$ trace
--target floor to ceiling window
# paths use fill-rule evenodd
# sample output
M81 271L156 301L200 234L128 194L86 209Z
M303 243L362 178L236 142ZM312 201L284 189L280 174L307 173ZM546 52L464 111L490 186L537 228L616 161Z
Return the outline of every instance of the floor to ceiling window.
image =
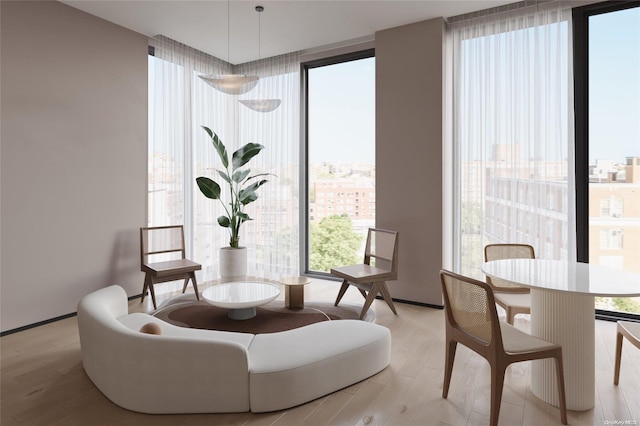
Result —
M453 189L454 221L453 268L463 274L482 279L483 247L491 243L525 243L533 246L537 257L551 259L572 259L574 238L572 191L573 187L571 163L573 144L573 101L571 97L570 10L562 10L557 3L553 3L449 23L452 44L453 90Z
M371 50L345 56L325 59L305 64L306 97L307 169L307 224L306 271L313 273L328 273L331 267L361 262L367 229L375 225L375 54Z
M584 207L578 211L578 248L579 260L640 273L640 2L605 2L579 8L574 11L576 64L576 144L578 180L578 203ZM601 315L640 314L640 298L596 298L596 308Z
M178 113L181 109L183 95L182 91L183 67L177 64L154 57L149 55L148 70L149 119L148 182L148 226L161 226L175 224L184 224L184 140L182 136L184 132L184 116ZM171 91L163 90L163 82L169 76L176 80L176 90Z

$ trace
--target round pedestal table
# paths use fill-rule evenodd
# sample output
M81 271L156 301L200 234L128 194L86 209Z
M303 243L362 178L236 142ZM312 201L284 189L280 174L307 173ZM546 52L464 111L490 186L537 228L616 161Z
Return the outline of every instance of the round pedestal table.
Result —
M284 277L279 280L280 283L285 286L285 306L289 309L304 309L304 286L311 283L311 279L303 276L293 276L291 277Z
M270 302L276 299L280 294L280 290L278 286L269 283L253 282L230 282L216 285L205 290L202 294L203 299L215 306L229 309L228 318L236 320L244 320L252 318L256 315L256 307Z
M592 409L595 403L595 323L594 300L595 296L608 297L631 297L640 296L640 274L586 263L539 259L503 259L484 263L482 270L487 276L510 281L516 284L531 288L531 334L562 346L563 354L567 409L582 411ZM549 360L532 361L531 376L531 391L540 399L555 406L559 404L556 381L555 368Z

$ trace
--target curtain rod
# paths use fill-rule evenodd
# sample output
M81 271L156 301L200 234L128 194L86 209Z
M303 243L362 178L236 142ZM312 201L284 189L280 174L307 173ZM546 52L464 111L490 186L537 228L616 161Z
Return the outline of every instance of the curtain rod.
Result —
M521 9L537 6L554 2L561 3L557 0L525 0L522 1L505 5L464 14L446 18L444 19L448 23L455 23L473 19L483 17L490 16Z

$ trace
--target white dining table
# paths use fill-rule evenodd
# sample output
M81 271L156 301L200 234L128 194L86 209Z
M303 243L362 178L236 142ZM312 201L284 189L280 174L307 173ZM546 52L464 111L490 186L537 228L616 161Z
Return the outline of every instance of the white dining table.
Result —
M531 334L562 346L567 409L582 411L594 408L595 402L595 297L640 297L640 274L587 263L540 259L505 259L483 263L482 272L492 278L497 278L530 288L531 294ZM555 406L559 405L555 368L551 359L532 361L531 372L531 391L540 399Z

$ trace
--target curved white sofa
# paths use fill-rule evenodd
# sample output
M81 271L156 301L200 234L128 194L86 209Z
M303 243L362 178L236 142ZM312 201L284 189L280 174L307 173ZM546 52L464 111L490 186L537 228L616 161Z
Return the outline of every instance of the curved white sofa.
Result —
M124 408L145 413L181 413L262 412L280 410L301 404L361 381L379 372L389 364L391 341L389 329L379 325L355 320L326 321L284 332L258 335L177 327L144 313L129 314L126 294L120 286L109 286L85 296L78 305L78 322L84 369L97 388L114 403ZM139 331L141 326L150 322L160 324L162 335L145 334Z

